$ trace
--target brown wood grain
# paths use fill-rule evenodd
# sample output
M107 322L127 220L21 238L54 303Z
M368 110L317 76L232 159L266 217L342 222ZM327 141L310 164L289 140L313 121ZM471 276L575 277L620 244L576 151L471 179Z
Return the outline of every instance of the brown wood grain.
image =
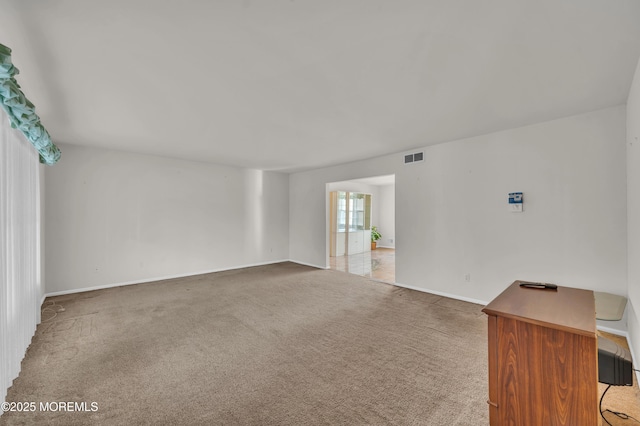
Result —
M565 330L589 336L596 333L595 313L595 300L593 292L589 290L558 286L558 290L548 290L525 288L519 286L520 281L515 281L497 297L482 310L486 313L492 315L514 318L544 326Z
M489 400L488 398L490 423L495 425L498 420L498 382L497 331L497 316L489 316L488 318L489 324L488 331L488 368L489 390Z
M594 303L589 291L568 303L565 298L562 313L549 313L549 297L531 297L518 286L515 290L504 292L485 309L489 316L488 344L489 348L489 381L490 425L570 425L583 426L598 425L597 398L597 341L595 331L595 311L590 310ZM575 293L559 291L556 295L560 299ZM563 323L559 325L551 322L552 317L560 319ZM536 304L541 312L536 312Z

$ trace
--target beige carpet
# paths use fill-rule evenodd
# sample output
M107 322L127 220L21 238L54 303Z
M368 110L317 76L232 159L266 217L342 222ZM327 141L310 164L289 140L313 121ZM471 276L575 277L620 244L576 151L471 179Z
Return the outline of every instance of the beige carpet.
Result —
M328 270L319 270L291 263L280 264L56 297L46 300L42 320L23 364L23 371L10 390L6 401L37 403L35 412L9 412L0 417L0 425L33 424L73 425L77 424L338 425L379 424L402 425L488 425L486 397L486 319L480 306L383 284L361 277ZM71 402L71 408L88 411L60 412L70 405L57 402ZM40 404L49 403L49 411L42 411Z

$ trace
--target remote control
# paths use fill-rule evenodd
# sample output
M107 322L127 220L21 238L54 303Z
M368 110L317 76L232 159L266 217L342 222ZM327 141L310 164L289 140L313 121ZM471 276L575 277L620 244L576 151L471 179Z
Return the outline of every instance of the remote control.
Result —
M557 290L557 285L548 283L534 282L521 282L520 285L522 287L540 289L548 289Z

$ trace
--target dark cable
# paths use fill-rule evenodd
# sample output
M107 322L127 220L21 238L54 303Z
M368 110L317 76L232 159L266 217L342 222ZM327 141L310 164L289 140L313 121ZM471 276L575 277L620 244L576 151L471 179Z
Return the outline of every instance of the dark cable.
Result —
M602 408L602 402L605 395L610 388L612 386L610 385L609 384L601 396L599 404L599 409L601 416L606 423L610 426L613 426L606 418L604 415Z

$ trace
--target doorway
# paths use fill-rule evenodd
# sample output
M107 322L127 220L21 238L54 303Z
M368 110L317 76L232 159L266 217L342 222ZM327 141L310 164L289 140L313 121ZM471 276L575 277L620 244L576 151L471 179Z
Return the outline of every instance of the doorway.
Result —
M327 183L327 265L331 269L368 277L386 283L395 283L395 175L382 176ZM375 226L382 237L376 241L376 248L372 247L371 229Z

